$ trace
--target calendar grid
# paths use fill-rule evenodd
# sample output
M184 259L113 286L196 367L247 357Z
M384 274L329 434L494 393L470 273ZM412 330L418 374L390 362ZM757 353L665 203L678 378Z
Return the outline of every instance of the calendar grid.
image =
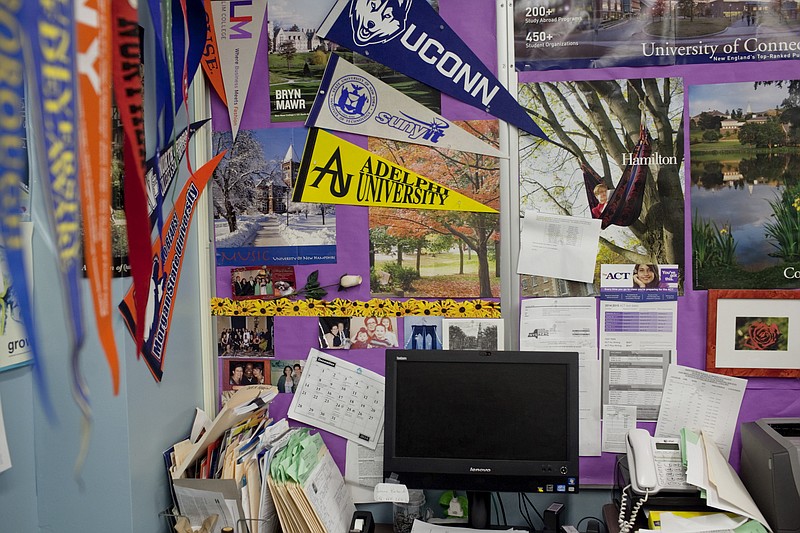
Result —
M385 380L382 376L351 363L316 350L312 349L300 383L290 406L289 415L293 419L316 426L373 449L377 446L378 437L383 425Z

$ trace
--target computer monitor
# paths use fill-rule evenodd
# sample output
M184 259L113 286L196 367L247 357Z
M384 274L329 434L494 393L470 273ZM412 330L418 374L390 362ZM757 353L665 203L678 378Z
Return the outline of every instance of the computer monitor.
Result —
M469 498L470 527L483 528L488 526L490 492L577 492L579 467L578 448L578 353L572 352L386 350L386 378L384 478L395 477L410 488L453 490L466 490Z

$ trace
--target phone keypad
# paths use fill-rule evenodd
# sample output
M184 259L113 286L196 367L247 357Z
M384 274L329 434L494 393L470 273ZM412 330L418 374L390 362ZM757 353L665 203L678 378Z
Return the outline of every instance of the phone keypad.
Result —
M686 477L685 470L680 462L668 461L656 461L657 475L660 486L666 489L685 489L692 487L686 483Z

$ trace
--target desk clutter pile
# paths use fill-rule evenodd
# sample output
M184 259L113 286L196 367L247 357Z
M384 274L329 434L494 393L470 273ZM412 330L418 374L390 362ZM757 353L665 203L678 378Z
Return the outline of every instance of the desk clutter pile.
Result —
M269 404L278 391L273 385L254 385L240 389L228 400L214 420L208 423L193 436L176 444L164 453L174 504L170 514L179 518L174 528L181 533L188 523L193 527L215 522L209 529L215 533L230 527L234 533L274 533L280 530L325 533L331 531L346 531L355 509L342 475L319 434L304 428L290 428L286 419L274 420L269 416Z

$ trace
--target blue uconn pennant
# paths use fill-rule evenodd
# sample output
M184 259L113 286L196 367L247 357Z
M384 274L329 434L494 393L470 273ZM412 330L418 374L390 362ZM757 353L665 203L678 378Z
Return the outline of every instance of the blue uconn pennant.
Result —
M320 36L366 56L490 114L534 135L546 139L546 135L510 94L502 87L497 79L425 0L338 0L317 31Z

